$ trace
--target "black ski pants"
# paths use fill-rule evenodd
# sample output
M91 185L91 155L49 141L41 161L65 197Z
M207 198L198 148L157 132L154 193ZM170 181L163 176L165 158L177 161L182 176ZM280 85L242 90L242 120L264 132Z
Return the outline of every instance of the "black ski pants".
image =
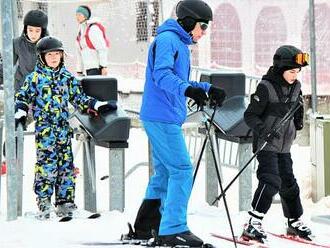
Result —
M252 208L258 212L266 214L272 203L273 196L279 192L285 218L299 218L303 213L303 209L301 204L299 187L294 176L292 168L292 161L290 153L279 153L268 151L262 151L256 156L259 163L257 173L257 177L259 181L257 189L256 189L252 203Z

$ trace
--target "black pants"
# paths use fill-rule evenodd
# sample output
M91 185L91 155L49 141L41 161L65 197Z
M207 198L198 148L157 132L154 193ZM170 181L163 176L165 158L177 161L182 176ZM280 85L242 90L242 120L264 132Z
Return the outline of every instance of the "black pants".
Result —
M99 68L94 68L86 70L86 74L89 75L101 75L101 69Z
M262 151L256 156L259 163L257 172L257 176L259 183L254 195L252 203L252 208L261 213L267 213L272 203L273 196L279 192L283 210L285 218L299 218L303 213L303 209L301 204L299 187L294 176L292 168L292 161L290 153L279 153L266 151Z

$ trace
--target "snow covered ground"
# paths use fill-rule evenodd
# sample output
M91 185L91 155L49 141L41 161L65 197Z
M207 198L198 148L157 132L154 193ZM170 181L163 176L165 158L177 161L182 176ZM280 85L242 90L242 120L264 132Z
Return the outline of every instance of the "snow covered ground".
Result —
M126 179L126 207L123 213L116 211L108 212L108 180L99 180L103 176L108 174L107 153L106 149L97 147L96 152L97 194L97 201L98 211L102 214L101 218L93 220L87 219L76 219L66 223L61 223L54 220L44 221L21 217L14 221L6 222L6 178L2 175L1 190L0 221L0 248L10 248L27 247L31 248L42 247L71 248L94 247L82 245L86 242L109 242L118 239L122 233L127 233L127 222L133 222L137 211L143 197L148 178L148 166L142 166ZM200 170L192 195L189 208L188 222L191 230L207 242L211 243L218 247L234 247L233 243L217 239L210 236L211 232L224 234L230 237L230 231L225 211L222 203L217 207L208 206L204 200L204 179L203 170ZM295 172L301 188L301 194L305 211L303 218L310 226L320 241L330 243L330 232L327 225L311 222L310 217L314 214L330 214L330 200L325 198L317 204L313 204L311 200L310 159L310 147L302 147L295 145L292 150ZM34 139L31 135L25 138L25 150L30 153L25 152L24 165L24 187L23 212L36 211L35 195L32 190L33 174L33 168L35 160L34 149ZM147 139L145 133L140 129L131 129L129 147L126 151L126 172L138 163L147 163ZM247 217L246 212L238 212L238 196L236 185L228 191L227 198L236 235L240 234ZM273 204L269 214L265 217L264 228L273 232L282 233L285 229L285 219L283 218L280 204ZM270 237L270 247L311 247L290 241L285 241ZM77 183L77 193L76 202L81 209L83 205L83 173L82 168ZM225 185L229 181L234 172L225 170ZM81 151L79 151L75 160L77 166L81 168ZM77 144L74 140L74 150ZM256 181L254 177L254 185Z

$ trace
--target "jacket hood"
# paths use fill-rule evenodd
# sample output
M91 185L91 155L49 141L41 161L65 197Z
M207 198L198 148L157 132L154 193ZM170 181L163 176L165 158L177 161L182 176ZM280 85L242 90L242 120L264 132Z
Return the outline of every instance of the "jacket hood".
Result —
M281 75L275 71L273 66L271 66L265 75L263 75L262 79L265 80L269 81L273 83L278 84L282 86L288 87L292 86L283 78L283 75ZM296 83L297 79L295 82Z
M182 27L176 20L172 19L167 19L162 25L157 28L157 34L158 34L169 31L172 32L176 33L185 44L189 45L193 44L193 42L192 38Z

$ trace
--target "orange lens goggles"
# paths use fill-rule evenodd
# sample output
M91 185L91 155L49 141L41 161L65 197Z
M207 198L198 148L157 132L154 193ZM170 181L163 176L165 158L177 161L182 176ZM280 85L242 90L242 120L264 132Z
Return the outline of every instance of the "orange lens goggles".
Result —
M307 53L300 53L296 55L295 58L295 62L300 65L303 66L308 65L309 63L309 54Z

